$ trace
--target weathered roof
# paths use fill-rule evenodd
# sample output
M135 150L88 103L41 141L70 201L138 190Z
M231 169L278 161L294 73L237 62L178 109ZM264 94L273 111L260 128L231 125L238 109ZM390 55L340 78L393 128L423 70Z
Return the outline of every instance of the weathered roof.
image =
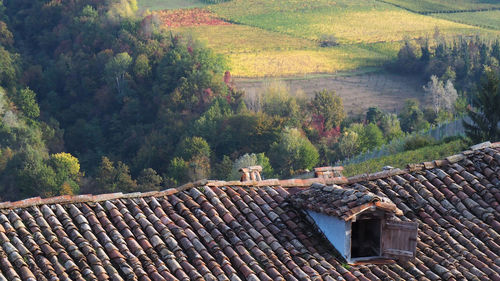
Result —
M372 208L375 208L390 212L396 213L402 216L402 213L390 199L383 194L376 195L368 190L368 188L362 185L355 185L351 188L342 187L335 184L331 185L314 184L309 188L301 191L287 198L297 208L302 209L306 209L332 216L338 217L348 221L354 216Z
M419 229L416 259L381 265L370 264L345 267L331 246L314 228L305 215L286 200L288 196L309 186L313 180L271 180L259 182L200 182L161 192L126 195L122 194L34 199L0 205L0 280L225 280L484 280L500 280L500 143L441 160L412 166L407 170L396 170L344 179L316 179L316 181L330 185L335 183L348 188L366 187L371 193L388 197L403 213L398 219L419 222Z

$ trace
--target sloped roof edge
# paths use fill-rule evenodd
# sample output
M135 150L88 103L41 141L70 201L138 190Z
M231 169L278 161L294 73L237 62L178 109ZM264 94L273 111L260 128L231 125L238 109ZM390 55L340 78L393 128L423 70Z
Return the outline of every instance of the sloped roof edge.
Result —
M289 179L283 180L275 179L271 179L259 181L221 181L204 179L193 182L187 183L181 186L159 191L124 193L120 192L94 195L93 194L71 195L65 195L47 198L35 197L25 199L13 202L8 201L0 203L0 209L11 209L22 208L39 205L52 204L78 203L83 202L97 202L125 198L158 197L171 195L194 187L207 186L219 187L224 186L260 187L265 186L280 186L285 188L294 187L307 187L314 183L333 184L346 184L348 180L344 177L337 177L335 178L321 178L299 179Z
M448 164L453 164L458 162L466 158L466 155L472 154L475 150L479 150L489 148L496 148L500 147L500 142L491 143L490 141L478 144L477 144L470 147L470 150L467 150L455 155L449 156L444 159L424 162L417 164L408 164L405 169L401 169L397 168L389 170L372 173L367 173L354 176L347 178L348 184L351 184L365 181L369 181L378 179L385 178L397 175L401 175L407 173L415 172L427 169L431 169L441 167Z
M259 181L229 181L209 180L205 179L192 182L173 188L160 191L125 193L121 192L95 195L91 194L73 195L66 195L48 198L34 197L12 202L8 201L0 203L0 209L13 209L48 204L58 204L88 202L98 202L123 198L131 198L154 197L166 196L180 192L194 187L205 186L212 186L216 187L227 186L243 186L252 187L275 186L280 186L284 188L299 187L308 187L314 183L329 184L351 184L364 181L379 179L396 175L438 167L451 163L455 163L463 159L469 154L477 150L488 148L496 148L500 147L500 142L485 142L470 147L470 149L455 155L447 157L442 160L436 160L429 162L425 162L418 164L409 164L406 169L395 169L367 174L362 174L347 178L346 177L324 178L292 179L287 179L283 180L277 179L270 179Z

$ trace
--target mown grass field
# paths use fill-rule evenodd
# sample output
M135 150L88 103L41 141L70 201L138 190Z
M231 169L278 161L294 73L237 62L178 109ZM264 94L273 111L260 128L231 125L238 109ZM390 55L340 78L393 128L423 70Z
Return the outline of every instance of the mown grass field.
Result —
M241 77L245 77L290 76L299 74L322 73L333 73L339 71L344 71L353 70L364 67L380 66L389 59L388 57L382 54L362 48L355 45L345 45L338 47L325 50L320 49L304 50L276 50L248 53L229 54L233 75Z
M230 59L231 72L233 76L248 77L284 76L315 73L330 73L340 71L352 70L364 67L379 66L394 57L400 46L399 42L367 44L357 44L341 45L329 48L318 47L318 43L314 41L243 25L220 25L216 26L199 26L176 28L172 30L188 34L198 39L217 52L227 55Z
M246 77L289 76L322 73L331 73L379 66L396 57L403 40L431 37L438 28L440 34L449 37L456 35L477 35L490 36L500 32L484 29L467 22L459 23L456 19L418 14L378 0L258 0L230 0L232 1L205 7L216 16L234 24L226 25L201 25L177 27L179 25L171 25L170 29L175 32L188 33L204 42L218 53L226 55L230 58L232 76ZM340 45L332 47L320 47L320 41L326 36L334 36ZM436 3L451 5L451 0L415 1L422 5L432 3L429 7L440 8ZM414 3L409 1L390 0L402 4ZM459 0L457 3L471 4L473 1Z
M257 51L282 50L311 49L317 47L316 43L309 40L290 36L249 26L232 24L233 25L212 25L185 27L173 29L176 31L189 34L205 43L216 51L222 53L253 53Z
M458 11L485 9L500 8L500 2L495 0L383 0L384 2L391 3L410 10L423 13L441 12Z
M462 23L467 24L499 30L500 30L500 10L493 10L491 11L472 12L452 13L440 13L432 14L432 16Z

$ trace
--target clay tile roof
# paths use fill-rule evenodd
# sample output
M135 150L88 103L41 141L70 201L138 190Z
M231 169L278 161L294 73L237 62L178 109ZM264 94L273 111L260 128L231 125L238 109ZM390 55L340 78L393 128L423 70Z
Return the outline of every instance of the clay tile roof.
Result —
M15 202L0 203L0 280L208 280L212 281L267 280L473 280L500 280L500 142L476 147L457 156L412 166L407 169L397 169L350 178L307 179L250 181L246 182L200 181L164 191L144 193L66 196L44 199L36 198ZM345 267L330 244L315 228L301 208L295 206L286 198L311 186L316 181L328 186L335 184L356 195L362 193L369 196L359 202L383 203L387 196L400 211L399 220L417 222L419 226L416 258L408 260L377 261Z
M377 195L369 191L368 188L362 185L355 185L351 188L344 188L337 185L332 185L314 184L309 188L301 191L289 197L288 200L297 208L302 209L306 209L332 216L338 217L347 220L351 219L353 215L360 213L367 210L376 208L391 212L402 214L401 212L391 200L385 196L381 195Z

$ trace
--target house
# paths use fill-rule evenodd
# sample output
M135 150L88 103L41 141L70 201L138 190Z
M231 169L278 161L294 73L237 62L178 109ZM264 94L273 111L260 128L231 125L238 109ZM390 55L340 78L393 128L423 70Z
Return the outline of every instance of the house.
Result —
M68 196L0 203L0 280L211 280L215 281L264 280L500 280L500 143L486 143L445 159L408 166L407 170L394 169L348 178L339 176L284 180L259 180L256 174L245 181L202 181L159 192ZM379 234L373 233L367 245L361 235L367 235L366 229L378 229L382 240L384 226L408 232L406 241L391 250L381 243L377 246ZM313 213L325 215L339 223L341 229L351 228L350 237L345 231L331 239L328 230ZM418 225L415 252L410 254L412 237L414 224ZM347 239L351 245L343 248L337 244ZM307 201L318 202L325 197L322 207ZM331 198L322 192L336 193Z

